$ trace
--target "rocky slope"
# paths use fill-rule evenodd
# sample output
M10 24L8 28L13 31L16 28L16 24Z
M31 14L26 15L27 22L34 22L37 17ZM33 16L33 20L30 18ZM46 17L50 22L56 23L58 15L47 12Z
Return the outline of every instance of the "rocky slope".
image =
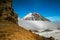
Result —
M14 13L12 7L12 0L0 0L0 21L7 21L17 23L18 20L16 19L18 18L17 14Z
M23 28L17 24L18 18L17 20L17 15L13 12L12 5L11 7L12 0L0 0L0 40L43 40L47 39L47 38L37 35ZM53 38L48 38L49 40L53 40Z
M27 14L27 15L22 18L22 20L27 20L38 21L51 21L49 20L44 17L40 15L38 14L40 13L32 12L30 13Z
M26 30L21 27L20 27L17 25L13 23L4 22L0 22L0 40L43 40L45 38L41 36L41 37L37 35L33 34L27 30Z

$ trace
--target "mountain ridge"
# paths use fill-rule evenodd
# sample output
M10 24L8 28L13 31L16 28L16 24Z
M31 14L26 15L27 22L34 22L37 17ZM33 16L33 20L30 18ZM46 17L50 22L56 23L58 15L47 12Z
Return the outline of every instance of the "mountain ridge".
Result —
M36 21L34 20L43 21L51 21L46 18L42 16L38 13L34 12L31 12L29 13L21 19L24 20L31 20Z

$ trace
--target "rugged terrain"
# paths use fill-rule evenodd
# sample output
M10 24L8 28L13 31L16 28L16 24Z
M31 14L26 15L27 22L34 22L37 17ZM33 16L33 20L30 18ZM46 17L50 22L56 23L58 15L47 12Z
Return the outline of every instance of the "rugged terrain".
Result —
M21 27L20 27L17 25L13 23L9 22L0 22L0 40L43 40L45 38L41 36L40 38L39 36L32 33L27 30L26 30Z

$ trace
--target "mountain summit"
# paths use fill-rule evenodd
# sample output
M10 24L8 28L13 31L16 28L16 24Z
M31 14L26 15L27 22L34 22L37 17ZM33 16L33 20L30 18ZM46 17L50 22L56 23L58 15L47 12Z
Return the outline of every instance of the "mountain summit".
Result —
M24 18L23 16L22 20L35 20L46 21L50 21L44 17L40 15L38 14L40 13L32 12L30 13L28 13Z

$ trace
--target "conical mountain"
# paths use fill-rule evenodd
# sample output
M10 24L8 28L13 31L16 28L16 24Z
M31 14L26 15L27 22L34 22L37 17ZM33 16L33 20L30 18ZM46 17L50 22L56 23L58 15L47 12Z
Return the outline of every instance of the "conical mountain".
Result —
M44 21L51 21L42 16L38 13L34 12L30 12L32 13L29 13L21 19L24 20L33 20Z

